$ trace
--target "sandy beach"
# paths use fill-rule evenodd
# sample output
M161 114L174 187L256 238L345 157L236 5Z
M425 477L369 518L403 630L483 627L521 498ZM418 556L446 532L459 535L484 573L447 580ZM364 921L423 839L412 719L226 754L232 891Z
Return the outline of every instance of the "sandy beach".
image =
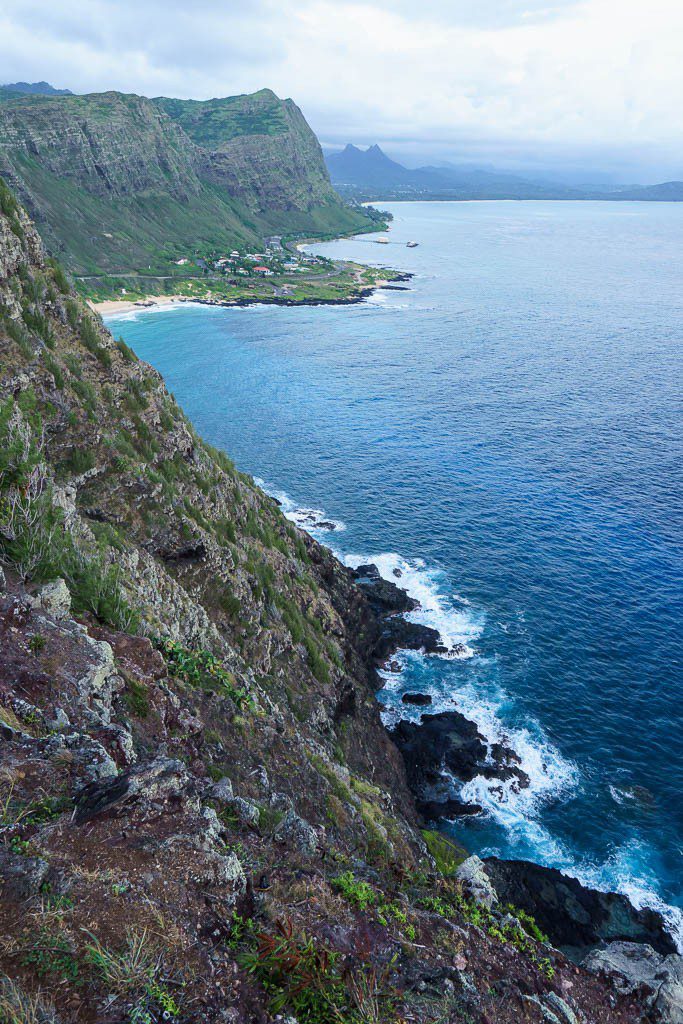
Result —
M186 296L173 295L171 296L151 296L142 300L108 300L100 302L87 301L90 308L101 315L108 315L114 313L126 312L158 306L163 306L178 302L186 302L192 300Z

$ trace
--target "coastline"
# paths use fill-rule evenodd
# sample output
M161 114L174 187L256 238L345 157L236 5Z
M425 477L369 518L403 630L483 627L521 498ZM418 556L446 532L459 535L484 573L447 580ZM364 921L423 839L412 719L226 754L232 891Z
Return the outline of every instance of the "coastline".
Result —
M170 306L191 305L202 305L227 308L243 308L261 305L268 305L292 307L313 306L332 306L349 305L361 303L377 291L384 289L395 289L400 283L409 281L414 275L407 272L397 272L390 276L376 280L372 285L366 285L350 290L347 295L335 298L296 297L288 296L264 295L231 299L213 299L181 295L163 296L150 295L138 300L104 300L100 302L87 301L90 308L102 317L133 312L152 311Z
M230 307L244 307L260 305L286 305L290 306L325 305L344 305L362 302L369 295L390 285L390 281L408 279L414 275L407 274L384 280L379 280L371 287L364 289L365 293L343 298L320 300L309 299L295 300L283 297L263 298L246 298L229 301L192 299L182 299L197 304ZM652 906L652 903L638 903L633 900L632 895L627 895L623 890L608 890L599 888L599 883L587 877L585 872L581 871L578 865L574 867L567 866L549 867L544 867L541 860L537 860L532 857L525 863L534 863L544 870L559 870L566 873L566 877L573 877L578 879L584 887L592 889L595 885L595 891L601 892L610 891L621 891L633 907ZM478 725L472 708L459 708L468 720L476 726ZM668 921L669 931L674 934L672 922ZM137 306L133 303L132 308L140 311L143 307ZM162 303L146 307L153 309ZM675 932L680 937L680 929ZM389 577L386 582L393 582ZM372 554L368 559L372 562ZM169 305L168 301L163 305ZM301 245L307 244L302 241Z
M468 774L480 775L502 799L527 792L534 798L537 781L530 772L524 750L518 747L515 733L475 706L451 700L444 702L427 686L417 695L428 699L404 701L399 711L379 699L379 695L401 687L406 657L466 659L475 655L475 650L443 631L441 597L431 578L431 571L397 555L388 556L371 552L353 556L332 540L345 532L347 525L322 509L296 503L285 491L255 475L254 483L279 506L286 518L326 548L353 579L386 631L369 658L369 668L376 673L379 686L376 693L385 730L401 753L422 828L436 828L453 841L448 825L488 810L473 801ZM678 906L666 903L655 891L642 892L640 899L629 887L602 886L580 862L551 864L536 856L517 857L484 850L467 853L482 859L482 869L491 878L504 879L522 909L544 920L550 934L555 913L563 920L554 940L572 960L581 958L571 952L572 942L559 938L591 922L595 942L626 941L650 944L667 953L683 953L683 917ZM587 922L574 918L574 900L582 906ZM546 761L551 750L542 744L538 750ZM475 745L480 745L481 760L476 764ZM415 685L406 690L414 697ZM433 784L436 776L441 775L441 783Z

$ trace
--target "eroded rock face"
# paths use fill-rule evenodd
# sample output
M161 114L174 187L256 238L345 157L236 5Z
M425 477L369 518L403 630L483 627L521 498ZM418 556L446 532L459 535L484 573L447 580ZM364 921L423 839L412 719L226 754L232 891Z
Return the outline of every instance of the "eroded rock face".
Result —
M197 780L192 777L182 762L166 758L159 758L151 762L137 766L130 771L86 786L78 797L74 818L76 824L82 824L101 814L111 814L135 804L143 815L153 810L178 809L198 811L200 804Z
M617 940L650 944L658 953L665 955L676 952L675 944L666 929L661 915L649 909L637 910L623 895L602 892L584 887L579 881L556 870L524 861L487 858L483 863L501 902L514 904L533 916L541 929L549 936L552 942L578 959L594 947Z

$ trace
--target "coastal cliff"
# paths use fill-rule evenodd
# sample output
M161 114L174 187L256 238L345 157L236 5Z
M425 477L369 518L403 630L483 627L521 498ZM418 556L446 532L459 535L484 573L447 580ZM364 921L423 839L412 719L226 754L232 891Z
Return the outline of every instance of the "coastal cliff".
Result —
M115 339L76 297L62 268L47 258L34 226L9 190L0 183L0 924L0 1020L74 1022L206 1021L261 1024L283 1018L306 1024L455 1021L620 1024L675 1019L656 988L611 984L603 963L592 973L566 959L515 900L515 885L435 832L421 828L401 755L381 724L375 696L377 660L411 639L394 617L406 607L400 591L366 583L284 518L277 504L197 435L156 372ZM662 963L670 952L655 914L647 935ZM615 937L628 939L634 911L619 904Z
M148 98L115 92L87 95L21 95L9 93L0 98L0 172L39 226L47 245L76 273L83 275L118 274L150 269L169 275L170 257L212 248L228 253L233 246L257 245L267 235L336 233L372 228L372 222L361 212L345 205L331 187L319 143L296 105L265 89L255 94L201 102Z

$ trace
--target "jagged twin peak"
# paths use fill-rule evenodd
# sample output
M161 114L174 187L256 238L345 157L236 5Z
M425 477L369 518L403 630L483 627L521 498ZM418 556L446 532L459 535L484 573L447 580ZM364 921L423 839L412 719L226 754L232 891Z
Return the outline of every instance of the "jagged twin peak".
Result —
M345 207L331 186L319 144L296 104L265 90L249 95L201 101L143 97L112 92L91 95L19 94L0 90L0 172L33 216L50 247L77 273L123 272L155 262L178 245L192 248L256 243L267 234L342 232L365 227L365 217Z

